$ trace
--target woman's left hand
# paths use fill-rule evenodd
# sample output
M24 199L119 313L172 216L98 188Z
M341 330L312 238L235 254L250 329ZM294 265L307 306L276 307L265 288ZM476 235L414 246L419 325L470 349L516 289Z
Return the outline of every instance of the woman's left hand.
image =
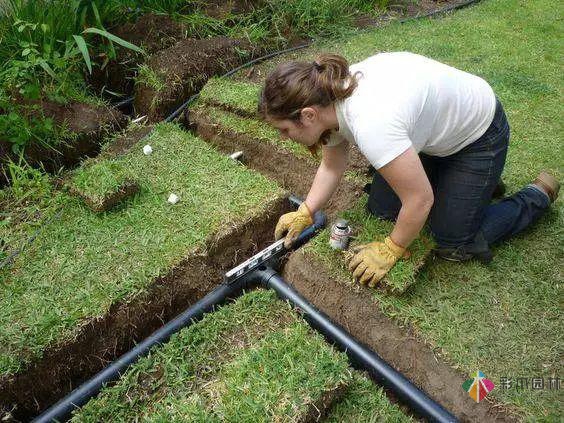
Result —
M350 254L347 259L348 263L348 267L357 281L362 284L368 284L369 287L374 287L387 273L404 254L406 249L394 243L389 236L382 242L373 242L355 247L351 250L353 254Z

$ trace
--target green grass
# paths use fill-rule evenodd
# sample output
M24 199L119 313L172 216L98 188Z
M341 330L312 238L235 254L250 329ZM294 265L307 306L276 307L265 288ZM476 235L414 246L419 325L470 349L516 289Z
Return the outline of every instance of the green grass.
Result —
M352 380L349 385L345 394L332 408L325 422L330 423L356 422L361 423L392 422L396 423L414 421L412 419L401 412L396 406L391 404L387 398L382 388L377 386L372 382L364 374L354 371Z
M211 78L200 92L199 101L212 106L218 106L225 109L246 117L257 117L258 95L259 97L261 87L257 84L239 82L224 78Z
M347 386L351 379L346 356L331 349L319 334L313 333L299 316L291 311L288 305L277 300L274 291L254 291L204 317L202 321L174 335L168 343L151 351L150 355L142 359L128 370L116 385L107 388L74 415L73 421L88 422L111 421L196 421L201 422L238 421L299 421L309 407L329 392ZM397 412L388 405L390 414Z
M556 390L500 389L500 378L561 376L563 343L561 310L563 246L562 229L562 200L559 200L534 228L496 248L494 261L489 267L475 263L457 264L435 260L420 273L414 286L402 297L387 296L375 291L374 296L386 313L402 322L413 324L428 341L439 349L450 362L464 374L480 369L498 386L490 395L502 402L513 406L526 417L554 421L562 415L561 393ZM562 118L562 22L563 4L547 1L490 0L440 19L426 19L401 25L393 24L383 29L360 32L338 41L324 44L299 56L309 60L317 51L337 51L354 63L378 51L411 51L428 56L481 76L491 83L505 107L512 129L512 140L503 177L510 191L516 191L534 178L539 170L545 168L552 169L561 180L563 175ZM317 250L321 257L327 257L324 251Z
M396 264L378 285L379 289L389 293L401 294L416 282L417 271L422 267L434 244L427 233L424 233L409 246L410 257L399 260ZM357 232L351 246L363 244L376 240L383 241L393 228L393 223L370 216L366 211L366 195L355 205L349 210L343 212L340 216L348 220L352 228ZM326 265L336 272L347 275L347 268L345 262L345 257L342 251L332 249L329 244L329 229L325 229L307 245L305 249L313 249ZM351 274L348 274L348 283L354 286L355 282Z
M95 204L102 204L107 197L117 192L126 183L134 180L135 176L131 168L125 166L121 160L107 159L109 160L98 161L91 164L85 162L82 167L77 170L74 175L71 182L71 186L80 193L80 195L88 198Z
M140 185L139 194L125 201L121 207L99 214L92 213L79 199L58 191L49 202L49 212L62 209L61 217L43 229L37 239L20 254L12 265L0 270L0 374L15 373L31 360L38 358L46 347L71 337L76 329L90 319L105 315L112 304L126 300L145 290L154 278L167 272L193 251L205 248L207 239L222 228L232 225L264 212L283 193L272 181L235 163L227 157L219 154L204 142L180 130L175 125L158 125L153 135L137 144L130 152L119 159L119 163L130 170ZM9 224L3 231L10 245L19 246L23 238L32 234L33 226L23 233ZM179 204L171 205L166 201L171 191L180 197ZM142 146L145 142L153 146L153 153L147 157L142 153Z

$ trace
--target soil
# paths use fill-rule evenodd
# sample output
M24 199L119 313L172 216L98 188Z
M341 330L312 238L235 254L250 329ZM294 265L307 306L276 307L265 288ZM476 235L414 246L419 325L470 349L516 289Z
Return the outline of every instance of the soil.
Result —
M219 126L210 120L208 116L193 109L190 114L190 122L196 125L198 135L218 149L226 154L230 154L236 151L243 151L247 166L274 180L280 185L295 195L306 197L318 167L316 163L303 157L296 156L290 152L265 141L257 140L245 134L241 134ZM363 193L361 185L347 180L343 178L336 192L326 206L325 211L329 217L333 217L339 212L347 208L357 200Z
M113 34L135 45L143 48L149 55L172 46L178 41L186 37L186 30L185 26L166 15L147 14L142 16L134 23L128 23L110 30ZM122 94L126 96L132 94L138 66L144 61L144 57L140 54L124 48L118 48L117 53L117 58L110 62L103 70L98 66L94 67L89 81L95 92L101 92L105 89Z
M157 53L148 59L146 65L164 81L164 88L159 90L140 81L136 86L134 105L137 115L147 115L150 122L155 122L163 119L188 98L199 91L211 76L222 74L263 52L258 48L253 47L248 41L232 39L225 37L215 37L201 40L191 39L181 40L173 46ZM246 55L240 52L247 51Z
M31 110L27 113L31 116L42 116L52 119L57 126L62 127L70 134L69 139L66 143L56 146L56 150L42 146L35 142L30 143L25 150L24 157L32 166L39 167L42 163L47 172L56 173L63 167L68 169L77 166L86 157L92 157L99 154L104 137L113 131L121 129L128 119L121 112L105 107L76 102L72 102L63 105L58 103L42 100L29 101L17 98L16 104L38 106L39 110ZM0 187L8 182L2 171L2 163L10 158L16 161L16 157L11 151L11 145L8 141L0 139Z
M107 145L98 157L101 159L115 157L125 154L130 151L132 147L145 137L149 135L153 128L152 126L129 126L125 132L118 136Z
M204 8L204 13L209 16L218 19L223 19L231 15L235 15L249 13L258 8L263 7L264 0L230 0L226 1L220 0L207 0L205 10Z
M217 234L206 243L208 249L190 255L165 275L156 279L146 291L128 302L113 305L107 314L101 317L87 320L73 338L47 349L40 360L33 363L26 369L15 375L0 377L0 403L5 411L13 409L11 416L16 420L27 421L71 391L172 318L201 298L221 282L226 271L266 246L271 241L273 228L280 214L290 211L288 200L278 199L268 212Z
M335 322L341 325L358 340L376 352L391 365L406 376L421 389L464 422L511 422L518 421L517 417L508 410L488 398L477 404L460 387L466 378L434 353L434 349L418 336L415 329L410 327L402 328L394 321L381 312L377 303L372 299L368 287L355 292L342 281L336 280L313 255L298 251L291 255L283 270L283 276L290 283L315 306L324 312Z

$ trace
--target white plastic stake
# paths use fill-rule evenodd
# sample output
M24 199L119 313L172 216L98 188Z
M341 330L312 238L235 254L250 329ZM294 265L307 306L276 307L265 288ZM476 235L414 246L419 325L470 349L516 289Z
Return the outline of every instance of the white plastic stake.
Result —
M172 193L171 193L168 198L167 202L171 204L175 204L179 201L179 197L176 194Z

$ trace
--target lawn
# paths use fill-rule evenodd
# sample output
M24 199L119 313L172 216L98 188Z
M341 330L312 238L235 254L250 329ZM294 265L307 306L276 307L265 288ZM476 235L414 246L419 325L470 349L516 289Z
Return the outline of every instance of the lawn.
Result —
M258 173L248 170L215 151L204 142L171 124L161 124L149 138L138 142L128 153L116 159L87 163L75 173L74 180L84 190L94 192L107 190L107 180L85 177L90 171L99 174L100 165L112 170L120 168L140 184L140 192L108 212L94 213L78 198L63 191L58 191L45 207L52 213L54 209L62 210L60 215L43 228L35 240L20 253L11 264L0 270L0 375L18 372L26 363L41 356L44 349L73 336L80 327L92 319L105 315L113 304L127 301L147 289L155 278L166 274L186 257L198 251L205 252L211 236L264 213L284 193L279 187ZM20 245L36 228L30 227L22 232L17 225L2 226L2 236L9 245ZM175 193L181 199L175 206L166 202L170 193ZM145 142L152 146L154 152L146 157L141 150Z

